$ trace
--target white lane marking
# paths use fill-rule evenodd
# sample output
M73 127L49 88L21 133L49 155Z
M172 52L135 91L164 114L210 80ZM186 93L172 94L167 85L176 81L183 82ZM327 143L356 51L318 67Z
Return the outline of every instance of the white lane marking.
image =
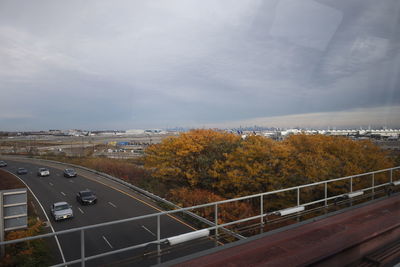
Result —
M156 236L155 234L143 225L141 227L151 234L151 235Z
M110 248L114 248L113 247L110 243L106 238L105 236L102 236L105 241L110 247Z
M80 210L82 209L78 207L78 210L83 214L84 214L83 210Z
M74 183L74 181L73 180L69 180L69 182Z
M49 184L50 186L54 186L53 185L50 181Z
M65 196L67 195L63 192L60 193L64 196Z
M116 208L118 207L114 204L110 202L108 202L109 204L115 208Z
M15 175L11 173L13 175L18 178L21 182L25 184L25 185L29 190L32 194L36 200L37 202L40 206L48 222L53 233L55 233L55 231L47 214L43 206L38 199L34 193L31 189L22 179ZM66 262L64 254L62 249L57 235L54 236L55 239L60 252L63 262L64 263Z

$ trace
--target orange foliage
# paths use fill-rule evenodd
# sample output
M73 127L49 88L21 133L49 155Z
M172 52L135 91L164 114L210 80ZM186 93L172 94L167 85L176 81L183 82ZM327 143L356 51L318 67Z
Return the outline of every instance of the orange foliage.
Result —
M222 197L211 192L206 190L200 189L179 188L177 189L172 189L169 194L169 199L174 202L183 207L188 206L188 207L198 205L214 202L225 200ZM218 210L218 223L220 224L229 222L237 220L241 218L246 218L252 216L254 213L253 207L249 204L244 202L233 202L219 205ZM214 206L198 209L194 211L201 216L210 220L210 221L214 221Z
M194 130L182 134L178 137L172 137L164 139L160 144L153 145L147 148L145 158L145 168L152 170L152 176L179 186L189 186L194 187L207 188L212 181L212 177L210 176L210 172L215 161L224 159L226 154L232 152L238 145L241 138L235 135L211 130Z
M295 185L314 182L357 174L388 168L393 166L393 162L388 158L385 152L368 140L364 141L356 141L343 137L336 137L320 135L293 135L283 142L287 145L293 148L293 152L289 159L291 163L288 177L290 185Z
M39 240L30 241L21 243L12 244L7 246L6 250L6 254L0 262L0 266L16 266L18 261L22 259L26 259L26 257L31 258L34 256L35 250L34 246ZM28 227L27 229L11 231L6 234L6 240L13 240L23 238L40 234L42 225L42 221L38 220L34 218L29 218Z
M216 180L214 186L214 190L225 196L230 197L248 195L257 192L264 192L273 190L281 187L283 178L287 175L287 167L289 163L287 159L291 152L291 148L283 145L282 143L273 141L273 140L259 136L251 136L244 140L241 144L235 151L227 155L225 159L214 163L212 173Z
M380 148L368 141L354 141L348 138L319 135L294 135L283 141L275 141L261 136L251 136L243 140L238 136L232 134L207 130L193 130L180 136L166 139L160 144L151 146L147 149L144 160L146 168L152 171L153 177L157 178L173 187L188 187L192 189L204 189L225 197L233 197L275 190L282 188L362 173L392 167L393 163ZM342 188L346 185L338 183L335 187ZM375 178L383 180L385 176L378 176Z
M6 240L11 240L23 238L36 235L37 234L41 231L41 229L42 221L38 220L33 221L31 218L30 223L34 223L28 227L28 229L21 230L11 231L6 235Z

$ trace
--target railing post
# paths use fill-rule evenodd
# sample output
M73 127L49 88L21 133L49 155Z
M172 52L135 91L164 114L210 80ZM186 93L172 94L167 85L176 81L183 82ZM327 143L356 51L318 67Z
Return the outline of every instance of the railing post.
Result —
M160 219L160 215L157 215L157 261L160 265L161 262L160 261L161 248L160 243L161 231L160 227L161 229Z
M353 192L353 177L350 177L350 192Z
M216 246L218 246L218 205L217 203L214 205L215 209L215 236Z
M81 266L84 267L85 265L85 244L84 240L85 238L84 233L84 229L82 229L81 232Z
M372 173L372 198L374 198L374 194L375 190L374 191L375 186L375 182L374 173Z
M261 217L260 222L263 227L264 222L263 217L264 213L263 200L263 195L261 195L260 198L260 215Z
M327 200L328 196L327 191L327 182L324 183L325 187L324 189L325 195L324 193L325 197L325 208L327 205Z
M393 181L393 169L390 169L390 183L394 182Z
M297 206L300 206L300 189L301 188L297 187Z
M262 194L260 197L260 215L261 217L260 216L261 231L259 232L263 233L264 225L264 218L263 220L264 213L263 196Z

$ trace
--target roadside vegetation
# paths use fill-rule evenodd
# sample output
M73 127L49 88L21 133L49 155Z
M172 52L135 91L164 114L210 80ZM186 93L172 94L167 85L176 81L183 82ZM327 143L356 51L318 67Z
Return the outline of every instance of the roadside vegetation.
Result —
M125 180L144 189L166 198L181 206L191 206L231 198L264 192L382 169L396 166L399 160L392 157L368 140L355 141L348 138L320 135L293 135L282 141L277 141L261 136L249 136L244 139L237 135L219 131L201 129L166 138L160 143L149 146L140 160L128 160L84 157L74 158L52 156L50 159L76 164L97 170ZM229 221L234 218L258 214L259 203L248 201L220 206L221 221ZM295 195L282 193L279 197L266 198L269 204L269 208L276 209L287 207L289 203L295 203ZM348 182L339 182L329 185L329 193L338 194L349 192ZM303 201L321 198L321 187L302 195ZM376 175L375 180L378 184L387 182L388 177L384 175ZM213 209L200 211L201 216L212 218ZM366 188L371 181L367 177L361 181Z
M144 167L151 172L152 177L170 185L172 195L179 187L194 191L199 189L208 191L225 198L230 198L263 192L351 175L382 169L394 166L393 160L383 151L367 140L359 141L354 141L347 138L318 135L293 135L283 141L276 141L260 136L250 136L244 139L234 134L209 130L194 130L176 137L165 138L162 143L153 145L148 148L144 160Z
M151 177L168 185L167 197L172 201L183 207L201 204L237 197L275 190L387 168L395 166L394 160L378 147L368 140L356 141L343 137L338 137L319 135L293 135L283 141L276 141L260 136L250 136L244 139L239 136L229 133L210 130L193 130L176 137L165 138L160 144L151 145L147 150L143 159L145 169L151 173ZM219 217L220 223L227 222L259 214L259 202L255 200L230 203L219 207ZM284 193L265 198L269 210L275 210L292 206L296 204L296 195L292 193ZM302 201L309 201L320 199L323 193L323 188L314 188L302 193ZM349 191L349 182L337 182L330 185L328 189L331 194L341 194ZM198 214L213 221L213 208L198 211ZM376 175L375 179L377 183L387 182L387 175ZM371 181L366 176L362 183L362 187L368 187Z
M14 244L6 246L6 254L0 263L0 266L48 266L51 262L51 258L50 251L48 243L44 240L41 239L37 239L32 241ZM6 236L6 240L11 240L23 238L36 235L44 234L42 223L43 222L39 220L34 216L29 216L28 221L28 228L25 230L10 231Z

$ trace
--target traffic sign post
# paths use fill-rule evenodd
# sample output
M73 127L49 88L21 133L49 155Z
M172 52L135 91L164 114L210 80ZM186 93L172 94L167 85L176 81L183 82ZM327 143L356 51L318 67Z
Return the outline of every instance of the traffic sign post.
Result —
M3 242L4 240L5 233L4 231L4 227L3 210L3 193L4 192L0 191L0 242ZM5 246L3 245L1 245L0 250L0 256L2 259L5 255Z
M24 228L27 228L28 224L27 203L27 188L19 188L21 189L1 190L0 193L0 242L4 241L6 231L16 230ZM5 248L3 244L0 249L0 254L2 258L5 254Z

